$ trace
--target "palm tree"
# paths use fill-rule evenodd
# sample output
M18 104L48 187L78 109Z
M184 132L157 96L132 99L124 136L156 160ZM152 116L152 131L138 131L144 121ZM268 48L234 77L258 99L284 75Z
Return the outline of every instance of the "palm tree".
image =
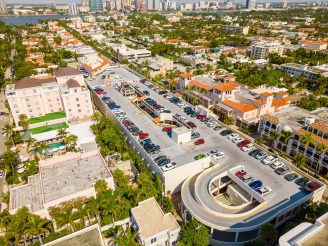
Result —
M68 133L65 128L62 128L58 130L57 133L57 137L64 138L66 137Z
M303 143L307 149L309 145L309 144L313 142L313 137L312 133L306 133L306 134L302 136L301 141L301 143Z
M10 216L11 216L8 211L9 210L3 210L5 211L0 212L0 231L5 231L10 222Z
M3 130L3 134L4 134L8 137L9 137L13 145L14 145L14 143L12 137L12 136L14 132L14 126L7 123L7 125L6 123L2 129Z
M39 241L41 246L44 243L42 235L43 235L47 234L51 232L51 226L50 228L51 222L51 221L44 219L38 216L32 216L27 226L26 232L25 232L29 238L34 237L32 236L37 235Z
M327 146L324 144L321 143L316 146L316 150L322 154L325 153L326 149L327 151ZM319 169L319 162L317 162L315 175L318 173Z
M41 155L43 151L45 151L48 147L46 143L44 142L38 142L37 147L36 148L39 154Z
M271 147L273 147L275 143L281 136L281 134L276 130L272 130L269 135L269 138L272 142Z
M137 242L138 235L132 232L130 227L128 227L124 233L117 237L116 236L115 243L116 243L120 246L141 246L141 244Z
M96 218L98 224L100 225L101 219L100 213L101 207L101 199L92 197L87 201L85 209L88 216L91 216Z
M34 144L36 141L36 139L32 138L30 138L25 141L25 142L27 145L27 150L31 150L30 149Z
M304 167L306 163L306 159L304 155L302 154L298 154L294 156L293 162L298 168L302 168Z
M293 139L292 133L289 131L285 131L281 136L283 141L286 143L288 143L288 142L292 137Z
M19 117L19 125L25 130L27 130L29 126L28 120L26 115L25 114L21 114Z
M70 136L65 137L64 142L68 147L69 151L70 150L74 149L72 148L75 147L77 139L77 136L73 135L68 135Z
M92 119L98 124L102 117L102 115L97 111L96 110L92 116Z
M3 154L3 162L6 166L10 166L12 174L14 171L14 167L16 167L18 165L19 161L18 153L17 152L9 151L11 150L7 151Z

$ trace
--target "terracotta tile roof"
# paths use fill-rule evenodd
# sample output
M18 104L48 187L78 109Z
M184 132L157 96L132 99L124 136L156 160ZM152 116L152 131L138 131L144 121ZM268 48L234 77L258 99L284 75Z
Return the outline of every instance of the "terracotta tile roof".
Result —
M278 91L280 92L276 92L276 94L283 95L288 95L288 93L284 91Z
M203 46L199 46L197 47L193 47L190 49L194 51L198 50L207 49L207 47Z
M237 86L232 83L220 83L222 84L218 84L213 87L213 88L217 89L221 91L230 91L235 89L236 87Z
M265 105L265 101L263 100L258 99L254 99L253 102L256 104L261 105Z
M265 114L261 116L262 118L266 119L266 120L271 122L275 124L279 124L280 122L278 117L270 115L271 114Z
M94 68L93 68L87 64L85 63L83 63L83 65L89 72L93 72L99 69L104 66L109 64L109 61L105 60L103 60L103 62L98 66Z
M69 88L73 88L80 87L79 83L75 80L73 79L69 79L66 83L67 87Z
M286 98L276 98L272 100L272 107L274 107L278 108L282 106L284 106L290 104L290 101L289 97L284 97Z
M244 103L240 102L236 102L229 100L224 100L223 103L224 104L227 106L228 106L242 112L246 112L251 111L256 109L256 106L254 105Z
M197 87L200 88L207 90L211 90L212 89L211 87L200 82L195 80L190 80L190 84L192 84L192 85Z
M56 77L59 77L73 75L77 75L82 74L82 72L76 69L70 67L66 67L64 68L60 68L55 74Z
M328 126L324 124L322 123L324 122L317 122L310 124L310 127L314 128L324 133L328 133Z
M57 81L53 78L38 79L36 78L26 77L20 80L15 83L15 89L23 89L28 88L41 86L42 84L55 82Z
M189 73L186 73L179 75L184 78L189 78L195 76L193 74Z
M273 94L269 92L264 92L259 95L261 95L265 97L273 96Z
M325 139L317 135L313 134L312 133L312 138L315 143L320 144L324 144L327 148L328 146L328 139ZM299 129L296 133L299 135L303 136L309 133L311 133L303 129L300 130Z

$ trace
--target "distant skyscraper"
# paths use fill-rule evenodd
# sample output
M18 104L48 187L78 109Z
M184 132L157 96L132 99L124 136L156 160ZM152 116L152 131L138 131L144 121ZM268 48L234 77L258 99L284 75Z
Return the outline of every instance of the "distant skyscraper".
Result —
M154 8L154 0L147 0L147 10L153 10Z
M5 0L0 0L0 13L6 13L6 5Z
M161 10L161 4L160 0L154 0L154 10Z
M122 0L114 0L115 4L115 10L119 11L122 10Z
M89 6L91 11L94 12L101 13L103 10L103 5L102 0L89 0Z
M145 11L147 8L147 0L135 0L135 10L138 12Z
M255 8L256 4L256 0L246 0L246 8L250 10L256 9Z
M82 0L82 6L84 7L88 7L89 5L89 0Z
M76 3L69 3L68 6L68 15L73 16L75 16L79 15L78 7Z
M122 0L122 3L123 9L127 9L125 10L131 9L131 0Z
M288 0L283 0L282 7L283 8L287 8L288 4Z

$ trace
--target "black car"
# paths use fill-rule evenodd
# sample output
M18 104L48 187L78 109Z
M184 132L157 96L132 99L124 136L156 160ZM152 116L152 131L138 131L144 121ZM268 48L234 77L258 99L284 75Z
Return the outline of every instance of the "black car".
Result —
M163 166L170 163L171 162L170 159L165 159L157 163L159 166Z
M295 181L296 184L302 187L306 185L308 182L308 180L304 178L300 177L301 178L297 178Z
M149 91L146 90L142 92L147 96L151 95L150 94Z
M157 93L160 95L163 95L167 93L167 91L165 90L161 90Z
M154 162L157 163L165 159L166 159L168 158L164 155L163 155L161 156L160 156L154 159Z
M254 149L250 151L249 154L250 156L254 156L258 154L260 152L262 152L258 149Z
M159 145L155 145L149 148L147 148L144 150L148 153L153 152L159 150L160 150L160 146Z
M198 132L193 132L191 135L191 139L194 139L200 137L200 133Z
M222 131L221 131L220 135L225 136L232 134L234 132L231 130L224 130Z
M283 175L289 172L290 170L290 168L285 166L284 167L278 168L274 171L279 175Z

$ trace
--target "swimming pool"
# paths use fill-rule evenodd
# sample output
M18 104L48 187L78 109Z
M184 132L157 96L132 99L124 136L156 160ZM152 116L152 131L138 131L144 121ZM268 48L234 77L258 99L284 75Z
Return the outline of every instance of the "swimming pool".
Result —
M47 145L47 148L45 149L50 150L57 148L57 149L62 146L65 146L65 143L63 142L58 142L60 143L55 143ZM33 154L38 153L37 149L32 149L34 150L31 150L30 149L29 154Z

